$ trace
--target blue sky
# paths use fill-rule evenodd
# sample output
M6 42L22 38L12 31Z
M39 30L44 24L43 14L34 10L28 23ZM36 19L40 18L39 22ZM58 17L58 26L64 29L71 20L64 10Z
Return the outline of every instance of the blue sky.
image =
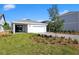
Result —
M53 5L49 4L16 4L10 5L4 4L0 4L0 13L4 14L6 19L6 21L11 22L15 20L22 20L20 19L25 18L39 21L42 20L40 21L44 20L48 20L49 19L49 15L47 9L51 7ZM60 4L58 5L59 11L60 15L61 14L65 13L69 11L79 11L79 5L77 4Z

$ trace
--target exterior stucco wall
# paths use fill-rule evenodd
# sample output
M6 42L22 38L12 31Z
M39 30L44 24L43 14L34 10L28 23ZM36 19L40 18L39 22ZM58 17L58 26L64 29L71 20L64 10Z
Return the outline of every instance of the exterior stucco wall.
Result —
M15 24L12 24L12 31L15 35Z
M23 31L26 32L27 32L27 24L24 24L23 27Z
M17 24L19 25L23 25L23 32L30 33L42 33L46 32L46 25L42 24ZM18 25L13 23L12 26L12 30L15 35L15 26Z

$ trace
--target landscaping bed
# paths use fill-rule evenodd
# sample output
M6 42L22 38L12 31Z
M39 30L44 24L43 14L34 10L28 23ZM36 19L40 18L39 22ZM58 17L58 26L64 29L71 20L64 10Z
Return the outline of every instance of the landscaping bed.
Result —
M69 38L67 39L64 37L52 37L50 34L49 36L44 34L40 35L42 34L38 34L37 37L35 36L31 39L34 39L32 40L38 43L40 43L51 44L54 45L54 44L58 45L56 44L61 45L66 45L79 44L79 41L78 40Z
M52 32L50 33L55 33L64 34L68 34L79 35L79 32L69 31L64 31L62 32Z
M74 41L69 39L69 40L64 39L66 38L62 37L61 38L55 37L53 37L49 36L51 37L36 35L38 34L29 34L23 33L25 34L21 33L23 34L13 34L9 36L1 36L0 39L0 54L3 55L67 55L71 54L74 55L79 54L79 44L76 40L74 43ZM68 41L70 42L66 44L65 43L65 42ZM62 43L60 43L61 40ZM63 41L65 40L66 40L67 41Z

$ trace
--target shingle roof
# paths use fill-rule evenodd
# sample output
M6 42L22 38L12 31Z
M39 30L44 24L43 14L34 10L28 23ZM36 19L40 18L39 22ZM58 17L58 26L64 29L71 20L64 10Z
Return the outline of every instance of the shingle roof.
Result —
M73 13L74 14L75 13L79 13L79 11L72 11L65 13L61 15L59 16L61 16Z
M30 22L34 23L37 22L29 19L21 19L23 20L18 20L18 22Z
M23 20L18 20L13 22L13 23L17 23L28 24L45 24L47 23L43 23L35 21L28 19L21 19Z

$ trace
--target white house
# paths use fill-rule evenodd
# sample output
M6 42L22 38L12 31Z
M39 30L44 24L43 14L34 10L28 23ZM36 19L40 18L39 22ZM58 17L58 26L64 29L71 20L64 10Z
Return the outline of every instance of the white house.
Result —
M0 32L3 32L4 30L3 26L5 22L5 18L3 14L0 14Z
M42 23L34 21L27 19L23 19L25 20L21 20L12 22L12 31L13 33L20 32L33 33L42 33L46 32L47 23L46 25L46 23Z

